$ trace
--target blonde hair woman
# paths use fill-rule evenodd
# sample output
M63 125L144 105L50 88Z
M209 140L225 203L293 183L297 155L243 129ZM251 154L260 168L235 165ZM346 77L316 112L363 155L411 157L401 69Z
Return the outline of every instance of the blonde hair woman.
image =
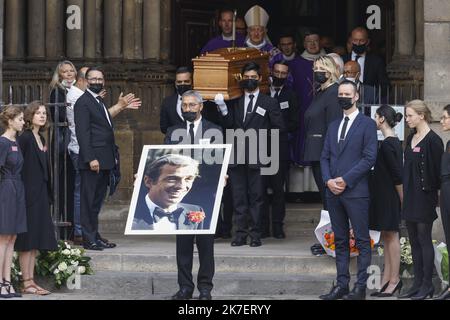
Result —
M329 124L333 121L342 117L343 113L338 101L338 76L339 72L333 59L327 55L316 59L314 63L314 82L320 87L311 104L305 113L304 123L305 127L305 136L304 161L308 161L312 163L313 175L321 195L325 211L327 207L325 201L325 188L320 167L320 158L322 151L325 137Z
M434 250L432 242L432 229L433 223L437 218L436 208L438 203L438 191L440 187L440 170L441 158L444 151L443 140L430 128L429 124L432 120L430 111L424 102L420 100L413 100L406 105L406 114L405 119L412 132L408 137L404 154L404 165L403 180L404 196L402 212L402 217L406 222L409 238L411 243L414 273L414 285L405 293L398 298L411 298L415 300L422 300L434 294L432 279L434 263Z

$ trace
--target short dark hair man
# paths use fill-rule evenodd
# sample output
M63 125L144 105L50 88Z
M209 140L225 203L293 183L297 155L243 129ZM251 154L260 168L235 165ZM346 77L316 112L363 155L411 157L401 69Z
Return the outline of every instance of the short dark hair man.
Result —
M162 103L160 110L160 128L162 133L166 134L168 128L172 126L184 123L181 107L182 100L181 96L187 91L192 90L192 70L189 68L184 66L177 68L175 76L175 83L174 83L176 91L173 95L165 98Z
M235 155L233 163L229 167L233 201L235 209L236 234L231 246L244 246L247 242L247 236L251 238L250 246L255 247L261 246L261 218L263 213L265 182L265 177L261 175L262 162L260 156L260 147L268 143L258 137L257 151L246 141L243 147L245 155ZM224 116L224 124L226 128L237 130L241 129L246 133L259 135L260 131L277 129L284 133L285 127L278 101L260 92L259 85L262 79L260 66L253 61L243 66L241 86L245 94L237 101L237 105L224 111L220 110ZM233 144L235 154L238 147L235 141L229 142ZM255 164L250 160L256 158ZM249 154L253 151L258 154Z
M211 39L202 49L200 53L202 54L223 48L227 48L232 47L233 18L234 14L233 10L229 9L224 9L220 11L218 24L222 31L221 35ZM240 33L236 33L236 38L235 47L244 47L245 36Z
M340 84L338 93L339 103L343 111L343 117L331 123L327 131L325 142L321 157L321 167L323 179L327 188L326 193L328 209L330 216L332 228L335 234L336 252L337 285L333 287L330 293L319 297L325 300L336 300L342 298L349 300L365 300L368 275L367 270L371 262L371 250L369 230L369 189L368 182L370 169L375 165L378 145L376 124L372 119L360 113L357 107L358 95L356 84L351 81L344 81ZM357 280L353 289L349 294L349 284L350 280L349 271L350 256L349 233L349 220L351 224L359 251Z
M145 198L148 210L141 211L137 210L133 223L132 230L154 230L160 232L168 232L178 230L194 230L203 228L203 223L191 221L188 216L192 212L203 212L202 208L196 205L181 203L182 200L191 189L193 184L199 173L199 163L195 160L187 156L175 154L168 154L157 159L148 165L144 174L144 181L145 185L148 189L148 193Z

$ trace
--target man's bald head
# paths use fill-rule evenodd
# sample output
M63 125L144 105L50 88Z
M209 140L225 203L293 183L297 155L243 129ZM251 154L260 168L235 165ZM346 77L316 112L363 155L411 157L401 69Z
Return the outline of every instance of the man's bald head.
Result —
M88 67L83 67L79 69L77 76L77 80L81 79L85 79L87 70L90 68Z
M344 66L344 77L354 79L359 78L360 72L360 66L358 62L354 61L348 61Z

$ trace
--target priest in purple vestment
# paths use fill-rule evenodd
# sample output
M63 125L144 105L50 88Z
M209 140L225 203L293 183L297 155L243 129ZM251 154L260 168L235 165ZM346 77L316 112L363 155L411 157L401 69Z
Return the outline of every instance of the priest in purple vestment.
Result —
M280 37L278 46L282 53L282 58L286 61L289 66L290 74L293 79L292 87L297 95L299 103L299 121L300 125L295 133L291 134L289 139L290 143L290 157L292 162L298 165L309 165L309 162L302 161L303 155L305 135L304 126L304 114L311 103L314 95L313 76L313 60L307 60L297 54L296 49L296 44L294 36L290 34L284 34Z
M226 9L228 10L222 10L220 14L220 18L218 23L222 31L222 34L210 40L202 49L200 53L203 54L219 49L224 48L228 48L232 47L233 19L233 15L234 15L233 11ZM241 33L236 33L236 44L235 42L236 47L244 47L245 38Z

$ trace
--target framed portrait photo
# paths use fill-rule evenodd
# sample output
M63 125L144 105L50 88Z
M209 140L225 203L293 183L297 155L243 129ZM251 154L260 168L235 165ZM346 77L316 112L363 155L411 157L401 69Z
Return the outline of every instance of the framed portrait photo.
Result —
M214 234L221 207L221 199L227 178L226 174L228 167L231 151L231 145L213 144L201 144L199 145L146 145L143 149L136 178L125 231L125 235L164 235L187 234Z

